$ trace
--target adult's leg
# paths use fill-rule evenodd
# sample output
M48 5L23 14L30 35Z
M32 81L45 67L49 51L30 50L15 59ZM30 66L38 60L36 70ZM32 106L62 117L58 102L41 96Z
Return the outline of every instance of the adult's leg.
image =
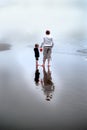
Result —
M43 66L45 66L46 58L46 47L44 47L43 52Z
M48 68L50 65L50 59L48 57Z
M52 51L50 47L49 46L47 56L48 62L48 66L50 66L51 55Z
M45 66L46 59L47 58L43 57L43 66Z

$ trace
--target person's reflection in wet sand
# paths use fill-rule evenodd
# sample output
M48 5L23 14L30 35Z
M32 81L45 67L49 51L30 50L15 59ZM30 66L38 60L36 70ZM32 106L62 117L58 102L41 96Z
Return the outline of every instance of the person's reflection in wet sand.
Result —
M39 66L36 66L35 75L34 81L35 81L36 86L40 85L39 84L40 73L38 67Z
M50 68L49 66L47 71L47 73L44 66L43 68L43 80L42 78L41 83L45 96L46 94L46 100L49 101L52 99L53 94L55 87L53 82L52 81L51 73Z

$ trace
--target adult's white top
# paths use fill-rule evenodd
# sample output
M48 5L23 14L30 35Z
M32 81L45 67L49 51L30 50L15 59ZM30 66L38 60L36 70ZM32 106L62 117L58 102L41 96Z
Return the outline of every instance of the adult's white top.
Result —
M42 48L42 46L44 46L47 47L45 46L49 47L53 47L54 46L53 39L50 35L46 35L43 39L43 41L40 47Z

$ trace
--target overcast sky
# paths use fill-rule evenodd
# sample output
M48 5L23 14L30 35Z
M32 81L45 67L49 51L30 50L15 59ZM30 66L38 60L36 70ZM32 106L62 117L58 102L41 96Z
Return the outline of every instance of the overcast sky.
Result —
M43 34L45 29L50 29L55 37L59 36L63 35L62 36L74 33L74 34L79 32L83 33L87 31L86 22L85 18L86 19L87 18L86 13L87 15L86 10L87 4L86 0L0 0L0 39L5 39L5 40L9 38L10 40L14 40L23 39L29 38L29 36L33 38L39 36Z

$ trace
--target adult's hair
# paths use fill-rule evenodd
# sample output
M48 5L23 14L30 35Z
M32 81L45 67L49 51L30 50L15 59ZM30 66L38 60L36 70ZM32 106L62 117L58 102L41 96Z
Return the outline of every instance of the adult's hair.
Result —
M46 35L49 35L50 33L50 31L48 30L46 30Z

